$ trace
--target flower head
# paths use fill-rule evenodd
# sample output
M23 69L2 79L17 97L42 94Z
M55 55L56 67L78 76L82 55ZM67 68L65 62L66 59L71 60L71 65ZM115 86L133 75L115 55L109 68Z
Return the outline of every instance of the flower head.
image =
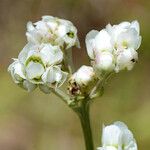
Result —
M124 123L120 122L115 122L114 124L107 126L103 128L102 139L102 147L99 147L98 150L137 150L137 145L132 133Z
M140 29L139 24L136 20L132 22L123 22L117 25L111 26L110 24L106 26L106 28L99 31L93 30L88 33L86 37L86 42L87 52L91 60L93 66L98 76L104 72L111 72L113 71L118 72L125 69L130 70L131 70L138 59L138 55L137 50L140 46L141 42Z
M124 48L122 49L132 48L136 50L138 49L141 43L141 36L139 35L140 33L140 29L138 21L132 21L134 22L129 23L131 22L123 22L117 25L113 25L112 27L109 23L106 27L106 29L111 36L112 37L111 40L112 43L115 48L115 49Z
M75 26L70 21L62 19L56 18L58 17L47 16L43 16L41 20L35 23L29 22L28 22L27 26L27 30L26 34L28 41L34 44L49 43L52 45L55 45L60 47L64 49L66 49L70 48L74 46L78 46L79 48L79 41L77 35L77 30Z
M28 89L27 85L28 86L36 87L38 85L42 91L46 92L47 94L51 87L52 88L60 87L65 81L67 77L67 73L61 70L61 64L63 60L63 54L61 50L58 46L53 46L50 44L45 44L37 45L39 44L34 45L30 43L28 43L23 49L20 53L17 60L16 60L10 65L8 69L12 76L16 84L26 87L25 89ZM30 91L32 90L27 90Z
M63 54L59 47L57 46L53 46L49 44L33 45L27 44L24 48L20 53L18 59L19 57L20 63L21 61L23 65L24 63L25 68L26 76L30 81L37 84L42 82L42 76L48 67L52 66L53 65L57 65L61 63L63 59Z

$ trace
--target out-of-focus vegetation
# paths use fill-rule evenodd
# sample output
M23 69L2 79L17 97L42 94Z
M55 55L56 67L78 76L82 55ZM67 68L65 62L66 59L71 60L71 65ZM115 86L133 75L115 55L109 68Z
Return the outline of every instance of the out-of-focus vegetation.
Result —
M109 22L115 24L125 20L130 21L137 19L141 25L141 33L143 38L141 47L139 51L139 62L131 72L123 72L115 75L108 83L105 89L105 93L103 97L96 100L91 107L91 115L92 125L95 143L96 146L100 145L102 123L108 124L114 121L119 120L123 121L128 124L129 128L133 131L138 142L139 150L150 150L150 65L150 46L149 42L150 38L150 31L149 27L150 23L150 0L0 0L0 83L0 150L71 150L84 150L84 143L78 118L61 100L54 95L46 95L37 90L32 93L28 93L16 86L11 79L10 75L7 73L7 69L12 57L16 57L26 42L25 34L27 21L38 21L42 15L51 15L69 19L77 26L81 43L81 49L73 49L74 61L77 69L82 64L88 64L88 60L85 48L84 38L87 32L93 28L100 30Z

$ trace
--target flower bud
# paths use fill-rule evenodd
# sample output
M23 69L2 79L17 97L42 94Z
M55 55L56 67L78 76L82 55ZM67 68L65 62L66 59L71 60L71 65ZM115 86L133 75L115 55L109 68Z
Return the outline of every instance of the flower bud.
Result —
M83 66L79 68L77 72L74 73L71 77L69 81L69 84L68 89L70 94L74 96L77 95L85 95L89 93L90 91L94 86L97 80L96 75L95 77L95 73L92 67L88 66Z
M102 137L102 147L100 147L96 150L119 150L117 149L122 150L130 150L132 149L137 150L137 145L132 133L124 123L120 122L115 122L114 124L107 126L103 128Z
M109 72L113 71L113 70L115 66L115 61L114 56L109 52L104 52L106 51L99 53L101 54L96 54L95 61L94 63L93 61L93 65L98 75L99 74L100 76L100 73L105 72Z
M96 55L97 55L101 54L99 53L105 51L112 52L113 48L111 44L111 38L107 31L103 29L103 30L100 31L100 32L96 30L93 30L88 33L86 37L86 45L88 54L91 59L95 59Z

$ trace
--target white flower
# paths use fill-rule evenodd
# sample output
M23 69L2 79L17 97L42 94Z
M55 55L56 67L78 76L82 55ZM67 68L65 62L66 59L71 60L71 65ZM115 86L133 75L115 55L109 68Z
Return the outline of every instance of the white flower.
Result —
M138 59L138 55L137 50L140 46L141 42L140 29L138 21L137 21L130 22L123 22L118 25L111 26L110 24L107 25L105 29L103 29L99 32L100 31L93 30L88 33L86 37L86 42L87 52L91 60L91 62L98 76L102 75L102 73L111 72L113 71L118 72L125 69L130 70L132 69L135 63Z
M80 45L77 35L77 30L75 26L69 21L61 19L60 20L60 25L59 25L57 30L56 33L56 34L58 37L56 40L57 44L58 43L66 44L66 49L70 48L76 45L78 47L80 47Z
M120 122L115 122L114 124L107 126L103 128L102 139L102 147L99 147L98 150L137 150L137 145L132 133L124 123Z
M95 30L90 31L87 35L86 37L86 41L87 51L89 56L92 60L93 67L96 68L96 72L100 72L104 70L105 71L111 71L113 70L115 66L114 62L114 57L112 53L113 49L112 45L111 44L111 38L107 31L104 29L99 32Z
M27 44L24 49L20 52L19 56L19 60L25 65L25 70L27 78L32 82L37 84L38 82L39 84L43 82L41 76L42 78L42 76L46 70L46 68L52 65L56 65L62 62L63 58L63 54L59 47L57 46L53 46L49 44L34 45L28 46L31 44Z
M138 55L137 51L133 50L135 49L130 48L129 50L129 48L125 50L120 50L120 52L118 52L116 59L116 63L115 72L119 72L121 70L128 69L126 70L131 70L134 66L134 65L138 60Z
M46 92L44 93L49 93L51 88L55 88L59 87L66 81L67 77L67 73L62 71L61 68L61 64L63 60L63 54L61 50L58 46L53 46L50 44L45 44L37 45L39 44L34 45L30 43L28 43L23 49L20 53L17 59L9 66L8 71L10 72L15 83L28 90L29 92L33 89L38 85L42 91Z
M23 64L22 64L17 60L19 59L14 59L14 62L8 67L8 71L10 72L15 83L19 83L23 80L26 79L25 74L25 72Z
M100 31L100 32L96 30L93 30L89 32L86 36L86 45L88 54L91 59L94 59L96 54L95 53L96 51L99 52L98 54L101 52L106 51L110 51L110 53L113 49L111 43L111 38L107 31L103 29L103 30Z
M132 21L134 22L129 23L131 22L123 22L117 25L111 26L110 24L106 26L106 29L111 36L111 41L113 45L116 49L118 48L122 48L126 49L128 48L132 48L136 50L138 49L141 43L141 36L139 35L140 33L140 29L138 21Z
M56 17L48 16L43 16L41 21L39 21L33 24L30 22L28 22L27 27L27 32L26 34L28 41L34 44L49 43L53 45L56 45L64 49L66 49L70 48L74 46L78 46L79 48L79 41L77 35L77 30L75 26L69 21L68 20L60 19Z
M90 91L90 90L95 84L95 83L97 80L95 73L92 67L88 66L87 66L83 65L85 66L81 66L71 77L69 81L69 90L70 94L74 95L79 94L83 94L83 93L85 94Z
M60 67L61 66L51 66L47 68L45 72L42 76L42 79L45 84L49 86L47 87L55 87L53 88L59 87L66 81L68 73L62 71Z
M68 73L62 71L60 66L52 66L48 67L42 76L42 78L43 84L40 84L39 86L40 90L47 94L49 94L50 93L52 88L58 88L63 85L63 84L66 80L68 76Z
M95 60L93 63L94 69L95 67L96 72L101 72L101 70L106 71L112 71L115 67L115 59L113 54L109 52L105 51L98 54L96 52L95 55L96 53Z
M35 85L30 82L26 80L25 73L25 69L23 64L19 62L19 61L18 59L14 59L14 62L8 67L8 71L10 72L14 82L20 86L21 87L25 89L30 92L31 91L33 91L36 87L36 85Z

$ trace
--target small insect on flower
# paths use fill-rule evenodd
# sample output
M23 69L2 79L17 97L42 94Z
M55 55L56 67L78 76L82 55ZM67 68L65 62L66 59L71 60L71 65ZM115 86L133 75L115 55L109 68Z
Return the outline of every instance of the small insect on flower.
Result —
M98 76L99 76L103 73L110 72L114 72L112 71L118 72L125 69L130 70L131 70L138 59L138 55L137 50L140 46L141 42L140 29L138 21L137 21L130 22L123 22L117 25L112 26L108 24L105 29L103 29L100 31L93 30L88 33L86 37L86 42L87 52L91 60L91 62Z
M103 127L102 138L102 147L97 148L97 150L138 150L137 145L132 133L124 123L120 122L116 122L111 125L107 126L105 126Z

